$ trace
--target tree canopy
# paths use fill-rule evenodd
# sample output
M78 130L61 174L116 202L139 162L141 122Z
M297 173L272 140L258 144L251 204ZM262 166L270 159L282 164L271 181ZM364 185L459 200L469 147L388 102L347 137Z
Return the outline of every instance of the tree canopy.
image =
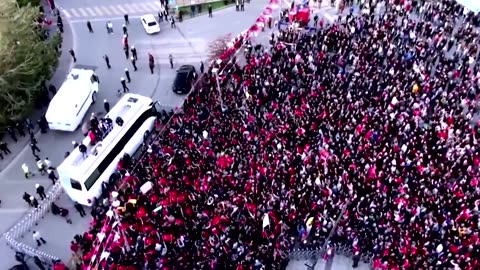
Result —
M39 9L29 4L25 6L20 6L16 0L4 0L0 2L0 119L0 127L4 127L10 120L15 120L23 117L31 113L33 105L39 94L41 87L41 82L50 78L58 60L58 56L55 47L58 46L61 39L58 36L44 41L44 29L38 24L37 20L41 15Z

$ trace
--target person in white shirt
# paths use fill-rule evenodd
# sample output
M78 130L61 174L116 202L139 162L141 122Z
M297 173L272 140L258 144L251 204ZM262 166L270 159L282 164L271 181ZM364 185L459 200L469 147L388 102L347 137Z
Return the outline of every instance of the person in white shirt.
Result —
M33 237L34 241L36 241L39 248L42 244L46 244L46 242L38 231L33 231Z

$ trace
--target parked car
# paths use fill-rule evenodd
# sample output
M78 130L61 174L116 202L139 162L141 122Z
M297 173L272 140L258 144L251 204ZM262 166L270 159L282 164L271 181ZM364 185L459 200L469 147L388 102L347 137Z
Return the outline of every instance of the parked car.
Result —
M177 93L178 94L185 94L189 93L193 85L193 84L197 78L197 75L195 67L191 65L183 65L177 70L175 78L173 84L172 88L173 92Z

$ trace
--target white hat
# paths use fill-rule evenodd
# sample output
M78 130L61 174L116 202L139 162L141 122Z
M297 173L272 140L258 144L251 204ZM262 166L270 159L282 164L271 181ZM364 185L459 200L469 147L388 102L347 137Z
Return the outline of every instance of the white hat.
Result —
M128 68L125 68L125 71L128 71Z
M72 144L75 145L76 143L76 141L72 141Z
M133 46L132 44L131 49L135 49L134 44Z
M30 196L29 199L32 200L35 198L32 196Z
M106 101L108 100L104 99L104 103L108 102Z
M38 184L35 184L36 189L37 188L41 186L37 183Z
M125 80L124 77L121 77L121 80Z

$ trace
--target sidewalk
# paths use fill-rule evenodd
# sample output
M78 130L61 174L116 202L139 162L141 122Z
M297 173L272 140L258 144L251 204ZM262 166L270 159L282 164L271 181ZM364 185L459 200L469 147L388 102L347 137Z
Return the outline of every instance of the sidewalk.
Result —
M64 29L62 45L60 52L58 65L51 79L47 82L47 86L53 84L58 90L68 74L71 68L72 64L71 58L68 52L69 49L74 47L73 44L73 37L70 24L66 21L67 19L62 16L64 23ZM16 143L7 132L1 141L6 142L12 154L4 155L4 159L0 161L0 172L9 166L14 160L17 154L21 152L26 147L28 147L30 140L29 136L22 137L14 130L18 141ZM30 118L35 127L34 135L38 138L40 134L37 122L46 111L47 107L35 110L34 111ZM46 3L42 3L46 12L46 17L54 22L48 28L51 37L57 32L56 17L49 11L50 9ZM52 98L51 94L49 98Z

